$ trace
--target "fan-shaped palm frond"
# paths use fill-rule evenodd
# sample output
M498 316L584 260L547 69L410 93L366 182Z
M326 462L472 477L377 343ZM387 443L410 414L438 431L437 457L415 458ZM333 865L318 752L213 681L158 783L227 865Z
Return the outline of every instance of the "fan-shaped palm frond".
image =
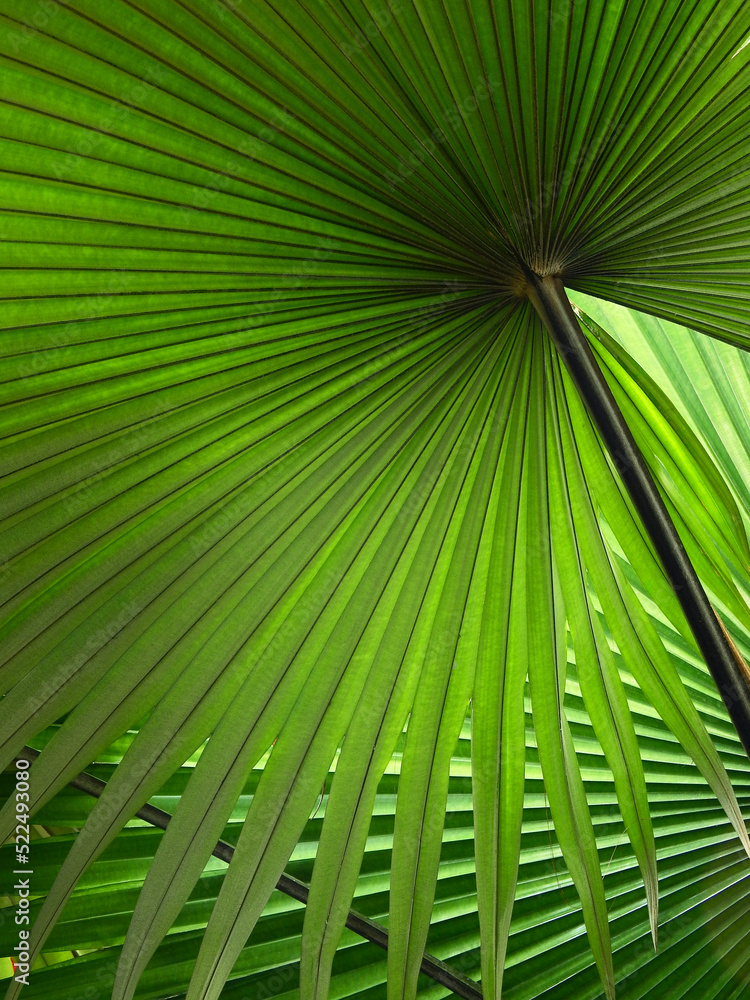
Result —
M388 928L387 987L390 999L445 995L419 978L425 949L462 967L489 997L614 996L617 977L652 968L619 992L635 998L680 982L683 942L704 928L703 955L726 955L727 976L676 985L674 996L739 996L749 972L741 956L747 764L701 657L728 688L720 692L745 739L750 690L741 653L750 651L746 396L749 112L746 99L750 12L742 2L624 2L241 0L0 0L3 54L3 487L2 765L34 744L30 810L80 830L41 846L31 951L109 947L34 976L29 996L49 996L98 974L115 1000L182 993L190 1000L240 995L247 984L308 998L381 995L387 961L344 931L353 898ZM569 372L552 314L558 306L599 381L616 428L629 430L670 542L646 522L628 468ZM63 789L102 754L117 762L95 803ZM299 862L310 893L305 909L273 895L283 871ZM172 794L165 834L131 826L140 806ZM222 878L210 857L222 837L235 849ZM656 940L661 920L664 954L644 965L642 939ZM13 834L16 802L11 795L0 816L3 839ZM703 841L695 833L696 802L717 829ZM685 546L683 587L663 560ZM660 918L657 860L668 889ZM614 825L621 858L607 865Z

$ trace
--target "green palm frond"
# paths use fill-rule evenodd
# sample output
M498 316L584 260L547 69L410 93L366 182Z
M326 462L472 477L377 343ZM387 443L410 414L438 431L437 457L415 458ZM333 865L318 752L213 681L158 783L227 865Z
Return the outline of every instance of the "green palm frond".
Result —
M38 845L33 954L100 949L33 974L28 997L54 997L95 977L112 997L220 996L383 997L446 996L419 974L425 949L480 983L484 998L606 997L740 998L750 972L742 953L747 890L748 761L726 715L747 692L716 689L653 539L528 292L534 281L560 277L570 290L585 338L659 488L683 545L738 655L750 653L750 594L747 274L750 11L740 0L530 4L525 0L314 0L0 0L2 79L3 447L1 757L7 767L28 743L41 749L30 780L33 816L80 830ZM351 906L388 925L388 957L344 928ZM65 788L79 772L101 762L107 788L95 802ZM138 808L170 796L165 834L132 825ZM284 870L310 884L306 908L273 892ZM227 872L210 859L220 838L235 846ZM9 789L0 829L12 836L16 806ZM681 964L691 948L700 958L688 979Z

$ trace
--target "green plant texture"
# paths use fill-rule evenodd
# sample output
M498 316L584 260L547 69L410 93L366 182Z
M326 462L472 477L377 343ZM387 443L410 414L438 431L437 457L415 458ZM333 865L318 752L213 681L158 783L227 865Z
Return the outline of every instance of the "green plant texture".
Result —
M26 986L5 968L6 1000L416 1000L458 996L516 1000L743 1000L750 998L750 762L728 714L737 691L718 689L613 456L529 295L528 275L562 279L579 324L741 664L750 657L750 76L750 4L737 0L0 0L0 426L0 757L2 762L0 956L17 945L15 760L30 756L31 972ZM80 772L105 782L85 792ZM353 909L368 933L350 929Z

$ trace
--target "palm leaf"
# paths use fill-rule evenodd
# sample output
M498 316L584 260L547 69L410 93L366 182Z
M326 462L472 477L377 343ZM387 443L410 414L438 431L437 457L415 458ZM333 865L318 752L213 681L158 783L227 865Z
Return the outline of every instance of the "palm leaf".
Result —
M657 938L656 859L668 863L665 959L654 959L654 989L679 988L680 941L702 925L733 971L710 989L743 988L739 844L750 850L742 806L747 770L686 618L621 478L526 293L529 276L561 276L580 298L583 329L727 634L748 653L747 369L738 346L747 346L748 113L744 98L750 17L741 2L557 4L480 0L454 4L246 0L13 2L3 2L2 211L4 279L2 505L4 547L0 745L5 766L30 742L43 749L33 766L32 811L41 818L70 802L64 786L130 731L101 797L70 824L81 830L48 864L33 927L34 954L95 937L76 905L109 915L105 951L34 974L33 995L52 995L102 971L114 996L222 997L300 959L301 996L377 995L387 977L389 997L444 995L418 977L425 948L448 960L465 953L485 996L614 996L616 978L644 965L637 941ZM344 930L353 897L368 894L367 865L387 767L395 770L371 916L389 921L388 964ZM687 752L739 838L682 865L695 840L683 806L694 788ZM128 852L133 814L178 775L184 778L147 873ZM316 849L304 926L299 906L277 921L268 899L313 824ZM546 795L571 904L524 853ZM620 882L607 878L596 784L618 805L631 846ZM449 875L456 770L472 783L473 813L463 825L460 875ZM130 894L85 891L98 868L121 850ZM219 884L208 859L230 825L235 858ZM692 880L707 908L671 937L670 922L689 907ZM686 779L663 800L653 773ZM683 323L678 354L658 321ZM4 839L16 823L12 797L0 813ZM618 995L647 996L650 973ZM203 901L193 924L184 921L192 891ZM690 989L709 989L701 965ZM325 785L324 819L311 820ZM550 939L561 962L548 968Z

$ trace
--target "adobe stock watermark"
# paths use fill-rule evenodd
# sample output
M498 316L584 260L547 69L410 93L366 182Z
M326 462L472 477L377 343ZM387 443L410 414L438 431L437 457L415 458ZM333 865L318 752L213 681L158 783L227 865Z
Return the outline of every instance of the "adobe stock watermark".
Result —
M372 18L360 29L356 29L350 42L340 43L339 48L350 62L353 56L367 48L377 36L383 33L402 10L404 5L403 0L387 0L385 7L373 13Z
M568 24L572 19L577 8L583 12L587 4L587 0L551 0L548 11L548 21L551 27L560 27L564 24Z
M251 992L246 995L246 1000L267 1000L279 995L286 989L292 988L293 982L298 978L298 974L292 966L287 965L273 970L265 974L263 980L253 983L251 987Z
M239 12L243 4L244 0L212 0L211 6L219 20L225 22L230 19L230 15L239 16Z
M222 170L212 170L213 187L206 184L193 186L191 199L179 206L179 213L183 224L190 228L195 222L195 213L213 209L213 204L218 197L232 193L228 188L229 182L242 177L248 161L255 161L262 156L264 149L270 147L277 137L287 132L292 123L298 119L285 108L277 107L272 110L267 120L255 135L246 135L237 142L234 153L222 165Z
M501 86L502 81L488 76L477 83L471 93L444 110L439 124L425 137L421 137L405 159L400 157L397 170L387 170L383 176L392 191L418 169L424 162L427 157L433 155L436 148L448 141L449 131L456 131L462 123L476 111L480 104L489 99L496 89Z
M575 157L559 175L542 183L538 196L533 201L529 201L511 214L511 219L517 227L526 228L531 225L563 196L571 183L583 172L591 170L604 155L611 150L624 128L624 124L618 119L605 122L603 128L583 146Z
M18 379L24 380L47 371L50 366L60 362L56 352L61 349L75 347L83 324L89 321L105 318L116 305L120 296L132 294L134 279L132 274L118 271L112 275L99 291L88 295L78 302L72 317L50 335L46 346L31 353L18 370Z
M18 28L10 31L5 35L6 41L13 55L17 55L38 33L45 30L51 21L61 9L61 4L55 0L38 0L36 7L32 14L22 17Z
M148 93L160 86L168 74L161 65L153 65L143 77L134 79L129 89L108 111L98 116L91 124L88 129L53 167L53 172L58 180L81 168L84 158L90 157L98 151L102 152L102 158L106 160L107 152L98 148L113 138L112 128L122 123L141 108Z
M13 960L15 981L27 986L30 969L29 937L31 878L33 871L30 866L29 785L29 776L30 762L22 757L16 760L15 787L16 824L15 831L15 863L19 866L12 871L16 877L12 889L12 894L18 897L14 921L18 928L18 941L14 948L15 954Z

